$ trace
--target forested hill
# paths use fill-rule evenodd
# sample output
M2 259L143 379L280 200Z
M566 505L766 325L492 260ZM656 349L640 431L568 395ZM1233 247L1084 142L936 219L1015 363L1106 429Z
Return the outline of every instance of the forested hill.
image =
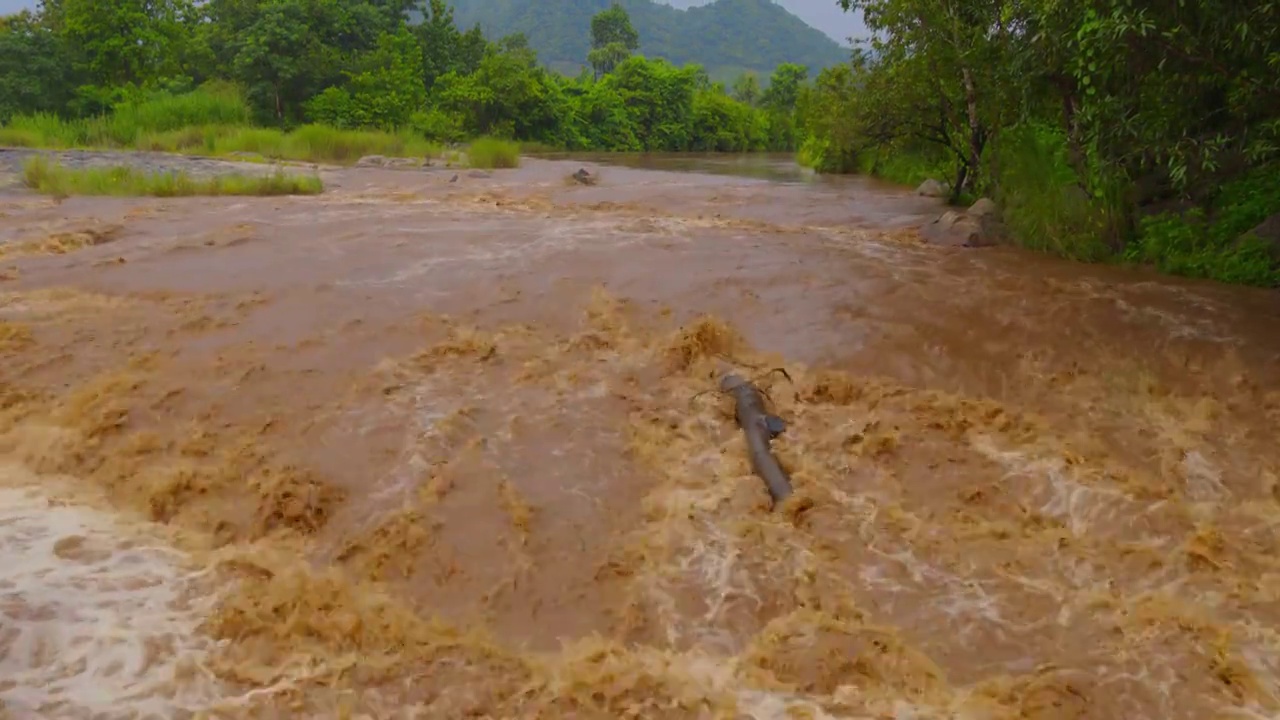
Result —
M771 0L723 0L684 10L646 0L620 0L640 36L640 53L650 57L663 57L677 64L700 63L714 78L726 80L750 69L765 77L780 63L790 62L805 65L814 73L847 60L848 51ZM567 74L576 74L585 63L589 48L591 17L613 4L609 0L452 0L457 26L465 28L478 23L491 39L518 32L524 33L544 64Z

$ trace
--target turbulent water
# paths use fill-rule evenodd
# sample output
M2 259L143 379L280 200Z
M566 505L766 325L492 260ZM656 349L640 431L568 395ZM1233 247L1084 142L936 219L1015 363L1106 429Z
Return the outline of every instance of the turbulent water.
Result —
M1280 448L1280 305L1275 294L1059 262L1009 249L957 250L923 246L910 228L938 210L932 201L857 179L814 179L774 160L748 167L647 159L603 167L594 187L566 181L582 163L544 159L501 172L325 170L329 193L305 199L46 199L12 193L0 198L0 582L0 713L16 718L333 717L422 718L1005 718L1153 720L1276 717L1280 712ZM774 445L797 491L773 511L715 378L730 368L756 380L788 427Z

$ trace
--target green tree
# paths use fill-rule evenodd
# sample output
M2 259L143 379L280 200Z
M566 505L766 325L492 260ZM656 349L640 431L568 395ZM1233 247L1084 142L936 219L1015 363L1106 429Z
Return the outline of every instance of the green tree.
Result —
M801 89L808 79L808 67L792 63L783 63L778 66L771 75L770 82L761 99L761 104L768 108L790 113L795 110Z
M472 135L492 135L555 142L563 122L564 100L558 88L543 69L529 64L524 55L504 53L494 48L487 53L474 73L465 75L453 71L439 78L432 94L441 110L463 117L463 127Z
M748 72L741 75L736 78L733 85L733 98L747 105L754 106L761 100L761 92L758 77L753 73Z
M72 68L70 55L62 40L33 13L23 12L12 16L0 17L0 123L6 122L12 115L42 112L63 113L73 97L73 89L78 84Z
M339 127L376 127L392 129L406 126L415 112L422 109L426 96L421 50L415 36L402 25L397 32L381 34L374 49L357 58L357 70L346 73L349 79L346 87L330 87L308 102L307 111L310 119Z
M477 71L484 57L488 43L477 25L464 34L455 25L453 10L444 0L430 0L419 8L424 20L413 28L423 52L424 82L429 89L441 76L450 73L465 75Z
M937 145L951 154L954 161L953 201L964 191L978 191L983 185L983 159L986 146L1002 123L1000 115L1010 107L1006 97L1017 84L1009 76L1013 32L1009 24L1016 0L838 0L843 9L860 11L868 28L874 32L872 43L884 72L894 74L898 85L877 96L876 114L890 104L898 105L891 115L905 124L897 133Z
M301 120L302 103L324 88L340 82L343 65L343 52L332 40L337 31L339 9L325 0L270 0L258 7L252 22L241 34L235 45L232 75L245 86L251 102L261 115L280 123Z
M77 65L83 69L92 83L105 86L140 86L177 72L182 43L186 37L186 21L194 13L190 0L118 0L111 2L96 0L56 0L45 5L50 25L75 52Z
M591 49L588 54L588 62L593 68L597 78L607 74L628 58L639 46L639 37L630 20L628 12L615 2L611 7L595 15L591 21Z

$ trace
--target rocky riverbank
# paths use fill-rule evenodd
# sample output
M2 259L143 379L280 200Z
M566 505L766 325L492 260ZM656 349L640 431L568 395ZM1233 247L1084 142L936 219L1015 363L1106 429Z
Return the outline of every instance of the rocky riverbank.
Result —
M148 173L183 173L196 177L237 174L267 175L283 168L299 172L315 172L325 167L317 164L267 161L259 156L246 155L241 159L224 159L157 152L98 150L51 150L20 148L0 148L0 191L11 191L21 187L24 164L33 156L43 156L66 167L80 169L102 167L128 166Z

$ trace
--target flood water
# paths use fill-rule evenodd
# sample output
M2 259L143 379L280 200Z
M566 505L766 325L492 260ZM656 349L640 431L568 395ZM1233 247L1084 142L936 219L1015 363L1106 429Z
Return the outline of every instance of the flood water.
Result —
M326 169L327 193L310 198L0 199L0 552L17 571L0 575L0 699L15 718L145 717L610 718L1096 718L1134 720L1275 717L1280 710L1280 448L1280 304L1275 293L1059 261L1013 249L950 249L922 245L911 228L941 212L937 202L863 178L817 178L782 158L532 157L511 171ZM788 427L773 444L797 492L773 511L716 379L730 368L756 380ZM567 179L581 166L599 174L593 187Z

